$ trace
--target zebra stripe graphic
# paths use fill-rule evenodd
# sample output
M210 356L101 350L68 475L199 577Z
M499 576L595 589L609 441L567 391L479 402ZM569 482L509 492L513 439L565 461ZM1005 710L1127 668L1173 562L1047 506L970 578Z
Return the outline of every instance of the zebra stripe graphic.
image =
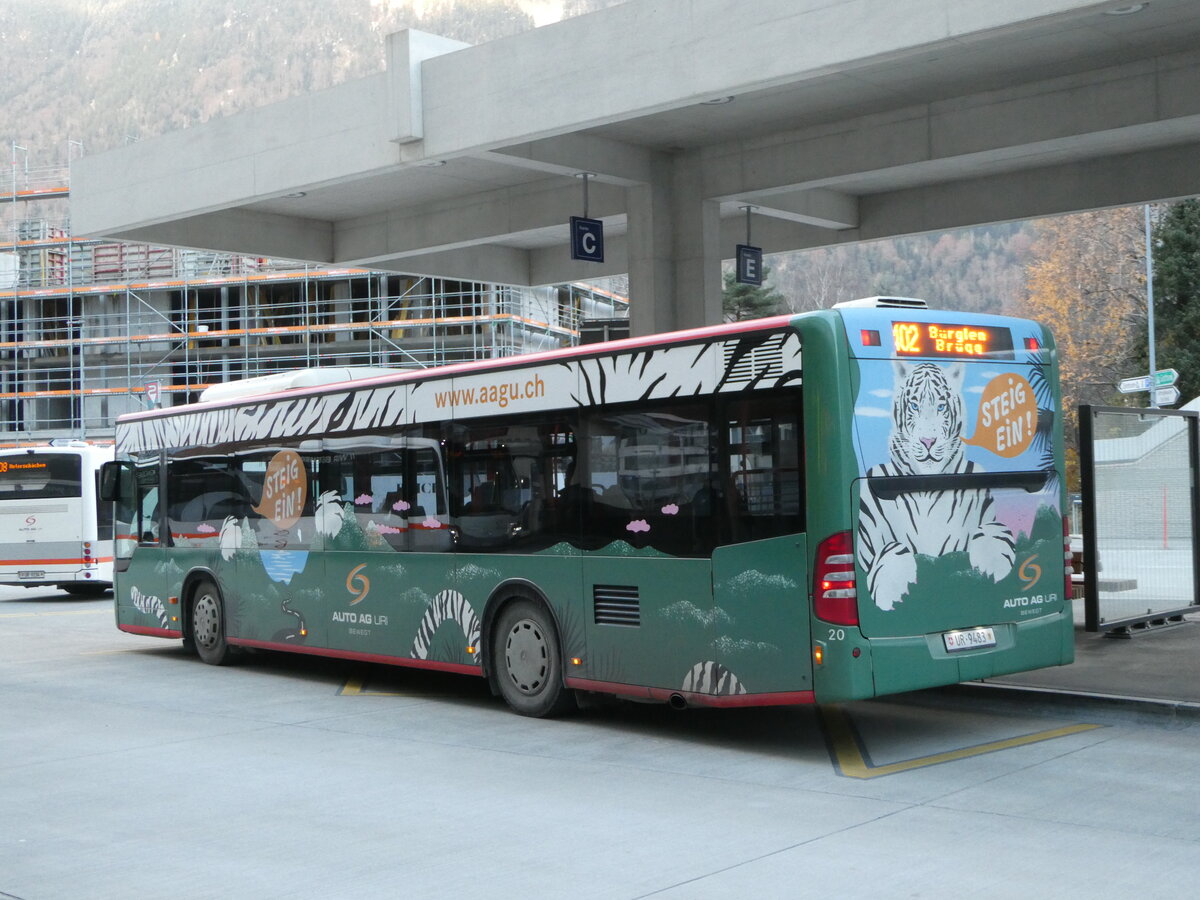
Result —
M738 695L747 693L746 689L734 673L714 660L695 664L684 680L682 686L682 691L714 695Z
M130 598L133 605L139 612L155 616L163 629L168 629L168 617L163 601L157 596L143 594L135 585L131 590Z
M580 406L690 396L712 392L750 391L800 383L801 346L798 334L779 330L708 343L687 344L564 361L533 368L505 368L417 380L401 375L403 382L300 396L261 397L226 406L204 404L198 408L180 407L135 416L117 425L117 452L127 454L175 448L218 447L226 444L292 439L312 434L347 435L363 432L385 432L406 425L446 419L445 394L473 395L511 377L520 381L534 375L544 380L549 396L570 398L569 403ZM457 420L496 412L489 404L456 404L452 414Z
M454 620L461 629L468 645L475 648L473 660L476 665L481 663L483 649L480 644L481 632L481 623L468 601L459 592L447 589L437 594L425 613L420 623L410 654L412 658L427 659L433 638L439 627L448 620Z

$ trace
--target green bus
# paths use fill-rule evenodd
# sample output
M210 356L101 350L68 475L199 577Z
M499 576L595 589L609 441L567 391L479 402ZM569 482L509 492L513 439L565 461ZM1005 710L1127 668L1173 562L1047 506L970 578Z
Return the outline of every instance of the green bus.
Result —
M1068 663L1073 659L1073 618L1065 551L1062 419L1053 339L1031 320L932 310L916 299L868 298L821 311L427 370L306 370L288 385L236 382L193 404L123 416L115 427L118 457L103 473L105 497L116 501L115 600L117 627L126 632L181 640L207 663L221 665L239 648L258 648L480 675L518 713L542 717L568 709L582 691L686 707L806 704L863 698Z

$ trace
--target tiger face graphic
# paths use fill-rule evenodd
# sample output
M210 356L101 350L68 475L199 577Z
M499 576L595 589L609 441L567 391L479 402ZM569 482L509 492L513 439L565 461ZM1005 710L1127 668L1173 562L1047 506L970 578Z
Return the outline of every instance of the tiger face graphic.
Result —
M892 461L907 474L935 474L955 471L962 458L963 448L961 437L963 418L961 394L965 368L961 362L945 367L930 363L911 364L897 360L894 364L897 384L901 386L895 396L893 408L893 429L889 439L889 454Z

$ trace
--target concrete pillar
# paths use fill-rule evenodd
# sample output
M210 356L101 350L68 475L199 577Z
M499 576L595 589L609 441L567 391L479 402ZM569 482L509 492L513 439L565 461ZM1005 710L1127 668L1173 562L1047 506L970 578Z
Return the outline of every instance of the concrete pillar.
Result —
M628 256L631 336L640 336L721 322L721 280L720 209L719 202L702 199L699 182L674 166L656 163L652 182L627 189Z

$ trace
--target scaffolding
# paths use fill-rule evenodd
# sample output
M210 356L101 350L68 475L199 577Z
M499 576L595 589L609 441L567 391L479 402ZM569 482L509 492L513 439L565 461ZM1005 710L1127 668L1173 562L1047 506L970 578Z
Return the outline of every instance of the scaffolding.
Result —
M0 207L7 207L0 230L0 443L61 438L103 439L111 436L117 415L148 408L155 397L163 407L192 401L210 384L312 366L358 366L423 367L513 355L577 344L586 320L628 316L627 299L594 285L573 284L544 288L519 288L348 268L319 267L283 260L78 238L71 235L69 215L69 166L30 168L25 149L13 144L11 181L0 188Z

